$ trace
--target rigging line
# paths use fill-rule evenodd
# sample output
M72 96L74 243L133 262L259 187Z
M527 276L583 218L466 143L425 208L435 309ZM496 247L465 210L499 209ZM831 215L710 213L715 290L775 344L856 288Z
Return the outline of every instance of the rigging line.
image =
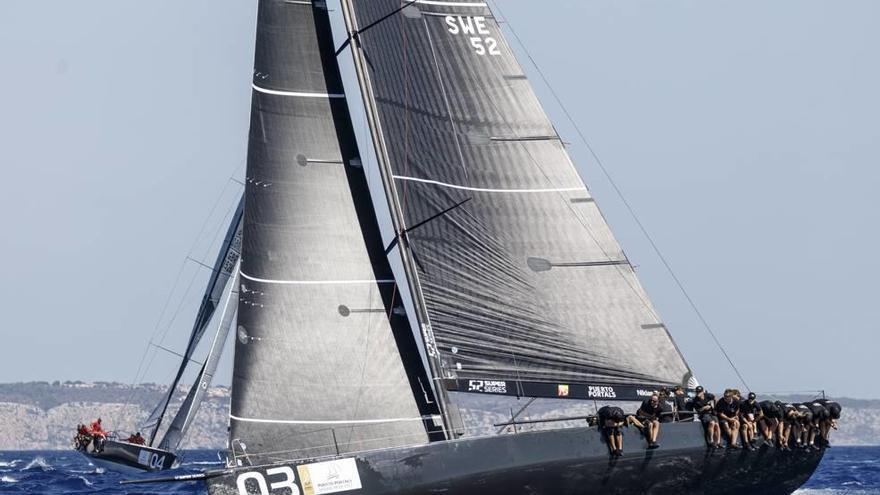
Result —
M749 386L741 373L709 324L659 248L640 220L631 204L627 200L607 169L568 110L542 70L530 53L522 40L518 35L507 17L498 6L499 2L492 0L494 10L501 14L508 29L522 49L524 53L534 67L544 83L585 146L642 233L645 237L686 300L740 380L748 390Z
M181 278L187 262L187 258L191 255L199 239L207 226L209 221L225 194L230 181L242 184L233 177L246 160L242 160L229 172L229 179L224 185L211 208L186 256L180 266L171 289L160 311L159 316L154 326L154 330L142 355L134 378L131 385L131 391L128 398L125 403L127 405L132 401L135 392L134 385L141 377L141 372L146 374L154 359L150 359L149 363L144 370L143 365L150 351L153 342L160 332L161 323L169 306Z
M357 29L350 33L346 39L336 51L334 56L339 56L342 51L354 41L357 41L360 34L379 24L387 19L404 10L408 7L420 1L418 0L412 0L405 3L399 7L373 22L361 28Z

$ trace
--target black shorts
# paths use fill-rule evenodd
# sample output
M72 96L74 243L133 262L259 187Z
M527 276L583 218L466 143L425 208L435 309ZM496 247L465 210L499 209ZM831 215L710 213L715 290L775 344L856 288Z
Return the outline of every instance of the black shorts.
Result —
M718 419L715 415L710 413L705 413L707 414L700 415L700 420L703 425L706 426L713 422L717 423Z
M616 426L603 426L602 428L601 426L602 433L607 436L618 434L620 433L620 427Z

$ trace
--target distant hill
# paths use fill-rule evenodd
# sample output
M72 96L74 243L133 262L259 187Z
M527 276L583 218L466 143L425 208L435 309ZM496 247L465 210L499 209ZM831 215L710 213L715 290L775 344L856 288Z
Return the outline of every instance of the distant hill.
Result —
M90 422L100 416L106 429L127 434L134 432L159 400L166 387L153 384L143 384L132 387L121 383L68 381L64 382L37 382L0 384L0 446L0 450L69 449L76 424ZM183 448L222 448L225 444L230 395L228 387L211 387L183 444ZM177 400L169 409L175 411L188 389L181 387L176 395Z
M68 381L64 382L37 382L0 384L0 450L66 449L70 447L74 428L79 423L90 422L100 415L106 428L127 434L136 430L138 424L145 419L164 391L166 387L153 384L143 384L132 387L121 383ZM212 387L201 407L191 430L184 441L182 448L222 449L225 445L231 390L227 387ZM833 443L840 445L880 445L880 400L845 399L839 399L845 410L840 430L833 434ZM494 431L492 424L505 421L504 414L476 410L472 396L461 398L462 413L470 423L482 423L486 432ZM591 406L573 403L571 407L561 413L557 408L554 414L569 415L590 414ZM181 386L176 393L177 400L171 407L173 413L188 390ZM510 411L512 404L499 404L498 411ZM786 397L782 400L804 401L809 397ZM538 407L534 407L532 419L542 417Z

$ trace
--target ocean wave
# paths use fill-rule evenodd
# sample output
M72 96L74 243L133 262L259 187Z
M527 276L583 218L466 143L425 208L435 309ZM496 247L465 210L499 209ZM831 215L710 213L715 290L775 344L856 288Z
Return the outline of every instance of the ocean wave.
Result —
M195 461L191 462L185 462L181 464L181 466L198 465L220 465L224 464L220 461Z
M793 495L880 495L880 489L876 488L866 489L843 489L821 488L808 488L795 491Z
M10 476L3 475L5 476L0 477L0 481L4 482L5 483L16 483L20 481Z
M0 467L15 467L20 461L21 463L21 459L15 459L17 460L7 461L0 461Z
M38 469L42 471L53 471L54 467L46 461L45 457L39 456L31 460L21 471L27 471L31 470Z

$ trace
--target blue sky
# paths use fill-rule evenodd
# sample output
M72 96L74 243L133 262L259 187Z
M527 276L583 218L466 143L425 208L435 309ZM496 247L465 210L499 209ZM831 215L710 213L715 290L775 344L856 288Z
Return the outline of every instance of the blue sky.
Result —
M879 347L877 307L880 253L879 86L880 4L871 0L688 1L556 0L549 6L523 0L497 0L497 5L525 44L753 388L762 392L825 389L834 395L880 398L871 365ZM249 108L256 1L81 2L6 0L0 4L0 162L4 175L0 188L4 227L0 232L0 255L6 263L0 296L6 353L0 363L0 381L73 379L131 381L150 336L171 348L182 348L206 272L184 258L212 260L212 240L241 189L229 178L243 175ZM732 373L534 69L521 57L538 93L685 356L703 382L716 388L736 384ZM144 379L168 380L175 358L159 351ZM161 311L182 265L183 271L168 309ZM195 275L192 292L182 296Z

